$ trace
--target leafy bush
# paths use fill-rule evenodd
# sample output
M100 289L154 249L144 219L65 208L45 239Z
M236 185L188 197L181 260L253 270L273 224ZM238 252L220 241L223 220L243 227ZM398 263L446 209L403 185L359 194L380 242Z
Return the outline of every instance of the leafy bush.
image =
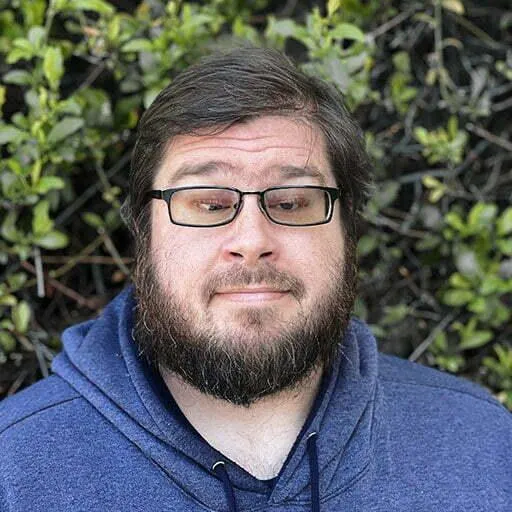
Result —
M0 394L8 394L47 374L50 361L59 347L59 335L63 327L93 315L124 285L129 275L129 239L119 217L135 127L142 112L177 72L210 51L249 43L281 48L296 58L303 69L333 82L343 93L365 131L369 151L375 162L375 190L365 214L366 223L359 247L361 286L355 312L369 322L384 350L470 377L493 389L501 400L512 408L511 322L512 272L512 194L510 118L512 103L512 20L505 1L484 7L475 0L388 1L330 0L310 9L310 3L224 0L201 2L146 0L128 5L100 0L0 0L0 107L0 145L3 155L0 170L0 258L4 267L0 289Z

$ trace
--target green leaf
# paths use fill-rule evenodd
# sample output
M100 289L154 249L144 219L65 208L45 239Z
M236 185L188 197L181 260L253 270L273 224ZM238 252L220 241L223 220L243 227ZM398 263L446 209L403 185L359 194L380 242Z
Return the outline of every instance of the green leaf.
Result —
M3 352L7 354L15 350L16 345L16 341L14 337L9 333L5 331L0 331L0 347L3 351Z
M4 83L18 85L29 85L32 80L32 75L28 71L20 70L11 70L4 75L3 78Z
M153 50L153 46L150 40L146 39L136 39L129 41L122 46L121 49L122 52L141 52L139 51L152 52Z
M379 323L384 326L388 326L396 324L402 321L410 312L411 308L406 304L400 304L392 306L385 306L385 315Z
M501 292L504 285L504 281L499 277L495 275L487 275L483 280L479 291L481 295L485 296L493 294L497 292Z
M466 231L466 227L461 217L458 213L451 211L446 214L444 219L446 224L447 224L457 231L461 233L465 233Z
M18 302L17 298L13 295L2 295L4 296L0 296L0 306L15 306Z
M329 32L331 36L337 39L345 39L359 41L363 42L365 39L365 35L357 26L350 24L342 23L338 25L334 29Z
M465 277L470 278L476 277L482 274L482 269L475 251L469 247L461 244L454 249L454 263L459 273Z
M18 273L11 274L11 275L7 277L7 283L11 291L15 291L22 287L25 283L27 280L27 274L26 274L22 272L18 272Z
M6 61L8 64L12 64L22 59L30 60L34 55L34 48L30 41L24 38L16 38L12 44L13 48L12 49L7 56Z
M25 25L25 27L28 27L36 25L41 25L44 23L45 13L47 6L47 0L25 0L21 2L21 3Z
M48 47L45 53L43 64L43 70L52 90L56 90L59 86L64 71L62 51L57 47Z
M497 240L496 244L498 248L503 254L508 255L512 255L512 238L507 238L509 239Z
M267 32L271 32L271 34L279 36L283 38L294 37L296 34L299 27L296 22L290 19L275 20L272 16L269 20L269 24L267 28Z
M459 273L455 273L450 276L449 282L452 287L460 289L470 289L473 287L472 286L471 282Z
M488 343L493 337L492 331L484 330L486 331L474 331L464 335L462 340L457 347L462 350L478 348Z
M500 236L504 236L512 233L512 207L507 207L509 208L505 209L498 219L496 224L497 228L497 234Z
M10 125L0 125L0 145L2 145L13 142L16 143L20 143L23 139L27 137L28 133L15 127Z
M487 204L480 202L473 206L469 213L468 218L468 225L473 231L478 229L487 228L491 227L496 216L497 212L497 206L494 204Z
M68 237L64 233L57 231L52 231L35 240L36 245L48 249L60 249L66 247L68 244Z
M445 185L440 181L434 177L430 175L426 175L422 178L422 182L425 187L428 188L432 189L445 187Z
M63 179L57 176L45 176L40 178L37 184L34 188L34 191L41 194L46 194L48 191L56 189L62 189L65 187L65 183Z
M414 128L413 132L414 136L418 142L423 145L427 145L430 142L429 133L424 127L419 126ZM425 176L424 180L423 178L424 184L426 179L427 178L431 178L429 179L434 180L436 179L429 176Z
M149 88L144 94L143 100L144 106L147 110L152 103L161 91L161 89L159 88Z
M46 30L41 26L33 26L29 31L27 36L28 40L31 44L34 49L40 49L43 43L46 36Z
M443 294L443 301L446 305L453 306L457 307L466 304L472 300L474 296L474 292L469 290L456 289L454 290L449 290Z
M69 117L65 117L54 126L48 135L47 140L49 144L54 144L64 139L79 130L84 124L84 120L80 118Z
M13 243L18 242L21 237L21 234L16 228L17 215L15 211L10 211L4 219L0 232L1 236L6 240Z
M28 327L31 315L31 309L29 305L26 301L20 301L17 305L13 307L11 316L15 326L16 331L20 333L25 333Z
M466 12L465 11L464 5L461 0L442 0L442 7L453 12L457 14L462 15Z
M464 359L459 355L449 355L445 356L439 356L435 358L435 362L437 366L448 371L453 373L457 373L464 364Z
M115 9L110 5L106 2L102 0L69 0L67 5L68 9L76 11L91 11L106 15L110 15L114 13Z
M379 246L379 238L376 236L367 235L363 235L360 239L358 243L358 252L359 256L365 256L371 253L375 249Z
M336 13L340 8L342 3L342 0L328 0L327 7L327 9L328 17L332 17L332 15Z
M414 246L418 251L428 251L433 249L437 247L441 242L441 238L438 236L429 234L424 237L417 242Z
M82 218L87 224L96 229L104 226L105 224L104 220L97 214L95 213L90 212L86 212L82 214Z
M33 212L32 229L35 237L39 237L47 233L52 230L54 224L49 215L49 202L46 200L42 200L34 207Z

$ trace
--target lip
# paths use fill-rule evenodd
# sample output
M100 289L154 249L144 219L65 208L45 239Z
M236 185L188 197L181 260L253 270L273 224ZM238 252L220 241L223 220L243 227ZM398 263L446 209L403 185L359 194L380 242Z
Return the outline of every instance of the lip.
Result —
M236 302L264 302L278 300L285 296L290 292L287 290L279 290L274 288L264 287L258 288L236 288L218 291L215 295L219 298Z

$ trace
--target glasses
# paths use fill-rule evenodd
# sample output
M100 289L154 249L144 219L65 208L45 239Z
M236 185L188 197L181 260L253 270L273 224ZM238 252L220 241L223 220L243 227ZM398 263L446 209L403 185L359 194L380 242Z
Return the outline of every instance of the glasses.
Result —
M225 225L233 221L240 212L243 206L243 198L247 195L257 195L259 199L258 204L260 209L267 218L274 223L287 226L313 226L331 222L335 201L340 195L339 189L335 188L315 186L291 186L273 187L262 191L244 192L234 188L193 186L158 190L150 190L147 195L151 199L160 199L166 201L171 222L177 225L195 227L212 227Z

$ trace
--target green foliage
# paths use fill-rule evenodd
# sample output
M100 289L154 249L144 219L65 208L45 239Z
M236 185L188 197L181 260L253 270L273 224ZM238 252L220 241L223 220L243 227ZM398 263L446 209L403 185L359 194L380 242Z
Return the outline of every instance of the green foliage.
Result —
M454 209L445 215L446 226L443 232L444 239L449 241L452 255L456 270L448 279L448 284L442 292L442 302L449 306L463 308L472 314L467 323L455 322L451 327L459 333L460 339L458 345L459 350L475 349L488 343L495 337L493 330L498 329L510 322L511 314L507 301L512 291L512 277L502 272L502 266L512 254L512 227L510 223L512 208L508 208L498 217L497 205L493 204L477 203L470 209L466 222Z
M409 108L411 101L416 98L418 90L416 87L410 85L413 81L413 77L411 73L410 58L407 52L402 51L400 52L396 52L393 56L393 64L395 68L395 72L391 75L390 82L390 86L391 98L394 106L398 113L402 115L406 114Z
M291 39L301 43L306 49L308 60L302 67L304 71L332 82L345 94L347 104L353 109L365 102L378 98L378 92L370 90L369 77L373 61L372 57L373 46L361 30L355 25L344 21L343 12L340 8L341 2L331 2L328 15L322 16L318 8L314 8L312 12L307 15L305 23L300 23L290 19L276 19L273 15L269 17L265 35L268 42L277 47L283 49L287 41ZM348 43L345 48L344 42Z
M288 50L305 71L328 80L340 89L365 131L368 150L375 163L375 191L364 213L366 223L359 247L361 286L355 312L369 322L383 349L431 364L453 373L462 373L492 388L503 402L512 408L511 372L512 222L512 183L509 175L511 64L506 45L510 42L503 8L475 10L459 0L431 2L332 0L311 9L308 3L299 1L276 10L264 0L214 0L210 2L143 0L134 8L118 8L104 0L0 0L0 188L0 258L5 267L0 285L0 365L13 375L4 385L0 380L0 393L6 393L20 375L30 375L24 384L45 373L52 356L59 349L58 334L67 323L91 316L128 277L129 244L119 216L134 131L142 112L176 73L209 52L248 43ZM38 376L24 368L39 367Z
M441 162L447 162L451 164L460 164L463 159L465 147L467 143L468 137L466 132L458 129L458 121L456 117L452 116L448 121L447 128L441 127L429 132L423 127L419 126L414 129L414 136L423 147L422 153L427 159L430 164L435 164Z
M489 373L489 379L496 388L503 390L499 393L498 397L508 408L512 410L512 347L508 346L496 345L494 349L495 351L495 357L485 357L482 363Z

